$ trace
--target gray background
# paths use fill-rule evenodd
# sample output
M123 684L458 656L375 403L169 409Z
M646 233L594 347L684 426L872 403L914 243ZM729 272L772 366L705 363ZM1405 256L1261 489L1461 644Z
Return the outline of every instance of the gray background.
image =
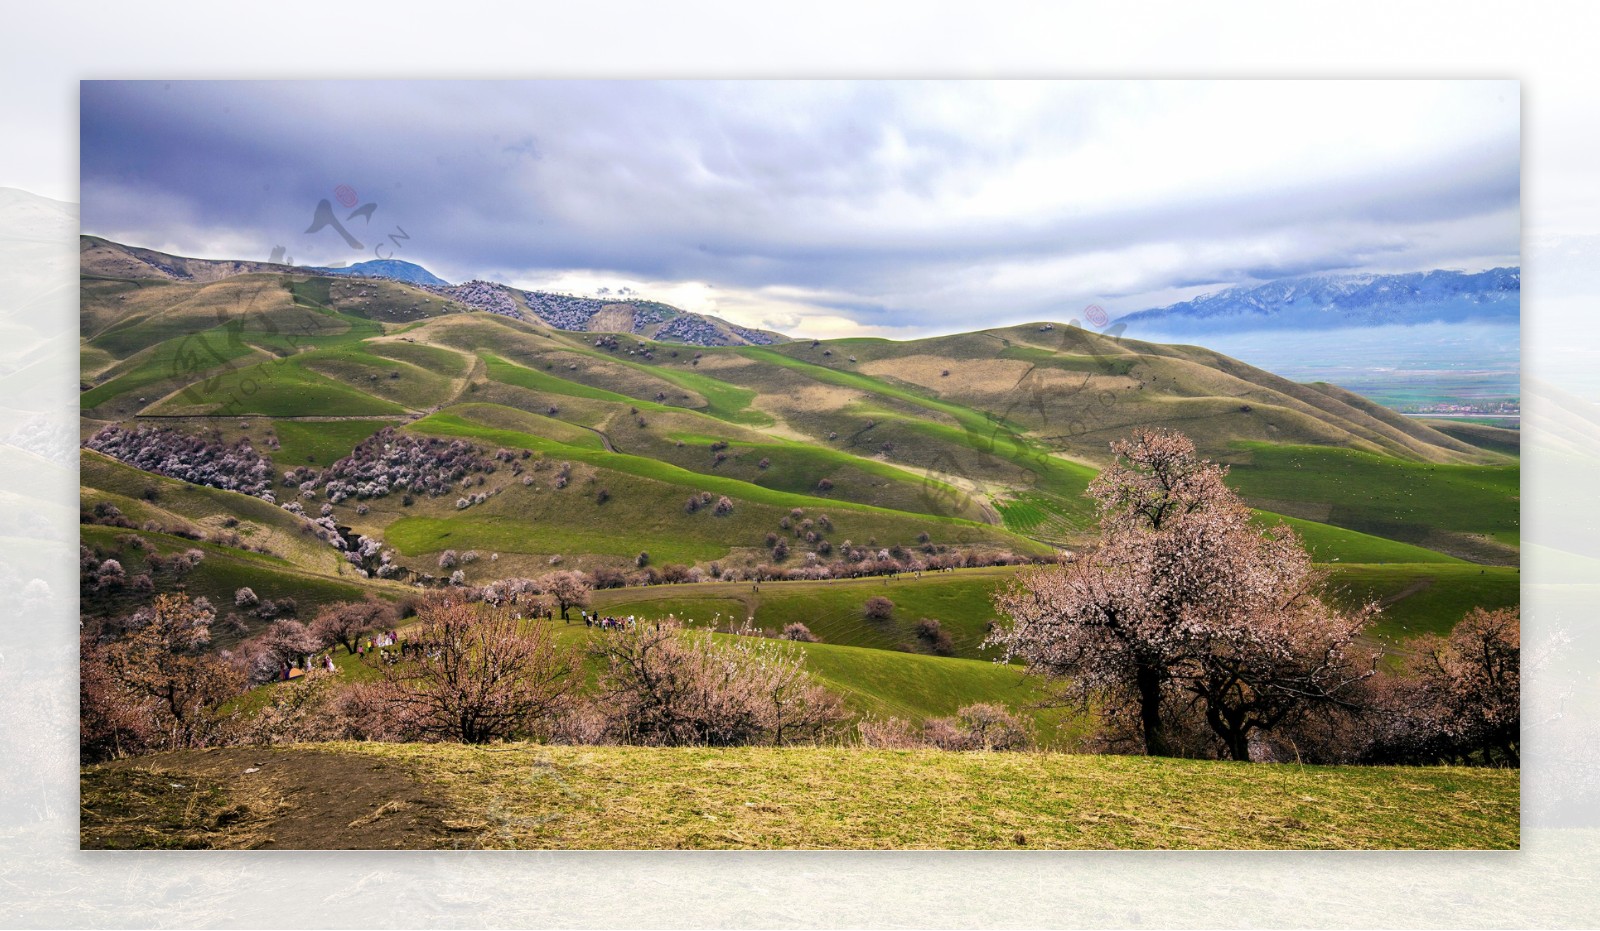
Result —
M796 926L1592 926L1600 913L1600 810L1595 621L1600 412L1594 301L1600 282L1600 180L1594 173L1595 9L1546 3L1538 15L1492 3L1153 4L1037 9L1018 4L862 3L593 3L571 8L379 0L334 10L320 4L7 5L0 40L0 185L76 202L76 81L82 78L1014 76L1485 77L1522 79L1524 126L1524 647L1531 669L1525 681L1524 850L1498 854L881 853L516 853L82 853L76 850L75 648L76 228L44 215L0 228L0 624L0 923L7 927Z

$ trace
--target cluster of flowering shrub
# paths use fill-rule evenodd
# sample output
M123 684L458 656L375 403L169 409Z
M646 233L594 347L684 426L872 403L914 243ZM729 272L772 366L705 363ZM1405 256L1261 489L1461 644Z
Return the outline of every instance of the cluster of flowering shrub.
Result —
M1003 706L990 703L979 703L963 707L953 716L928 719L918 726L899 718L889 718L885 720L865 719L857 727L861 740L867 747L885 749L908 749L927 748L954 751L1024 751L1034 748L1031 722Z
M381 578L391 577L396 570L392 562L392 554L382 549L381 540L359 535L355 537L354 545L345 548L345 559L365 575L376 575Z
M262 619L269 620L283 616L294 616L298 611L298 602L292 597L286 596L280 599L260 598L251 587L246 586L236 589L234 596L234 604L236 608L249 612ZM242 622L235 616L236 625L243 627Z
M80 545L80 592L86 611L131 597L135 601L154 595L158 578L173 586L205 559L204 551L192 548L166 557L149 549L145 540L137 535L129 534L118 537L114 547Z
M481 492L459 497L455 503L456 510L463 510L471 506L484 503L489 497L495 493L493 490L488 492Z
M394 490L436 496L445 495L471 473L493 473L495 464L470 444L460 440L449 441L435 437L418 437L400 433L389 426L356 446L352 453L330 466L318 476L298 483L304 494L306 481L321 485L329 502L336 503L351 497L359 499L384 497ZM292 479L301 479L304 471L296 471ZM291 483L291 474L286 472L285 483Z
M729 340L713 325L702 318L689 315L679 315L656 332L656 338L663 341L672 340L694 345L707 346L718 346L727 344Z
M420 289L457 301L473 309L519 319L524 316L518 309L505 287L497 283L480 280L472 280L459 285L436 286L419 284Z
M1033 560L1005 550L971 548L954 550L947 546L933 543L927 533L918 534L916 546L896 544L880 548L874 540L861 547L847 539L837 545L824 537L835 530L834 521L825 513L810 518L802 508L794 508L778 521L779 532L767 532L762 544L770 553L771 563L740 570L730 568L724 573L719 569L714 574L733 580L823 579L897 574L903 572L937 571L960 568L1027 564ZM710 496L704 494L688 498L684 511L694 514ZM791 563L795 548L802 544L810 549L804 553L802 566ZM787 537L798 541L792 546Z
M671 563L659 565L649 564L630 570L608 566L595 566L588 574L595 588L602 589L669 584L682 584L713 580L736 582L819 580L887 576L910 572L933 571L989 566L1029 565L1040 560L1003 550L968 550L943 552L930 556L908 555L904 560L894 558L888 550L869 551L863 548L850 551L861 557L859 561L839 560L825 561L816 553L807 552L800 564L777 565L768 562L738 566L715 562L703 567ZM937 634L929 642L938 643Z
M525 292L524 299L528 306L546 323L558 329L581 331L587 330L589 321L608 303L600 300L545 292Z
M514 607L435 596L423 599L401 645L373 664L375 679L342 683L306 658L339 645L347 652L369 632L387 629L401 612L374 602L330 605L309 625L283 619L228 651L208 650L216 611L202 600L164 594L131 616L85 631L80 643L80 727L82 758L89 761L163 749L345 739L478 742L532 738L561 743L712 746L813 744L842 738L847 715L840 698L812 678L792 643L743 636L728 642L668 619L613 628L587 648L590 664L599 668L593 696L582 691L584 656L556 639L550 626L523 624ZM313 666L298 682L276 690L255 714L241 714L233 699L253 683L269 682L292 665Z
M768 581L871 577L913 572L996 566L1029 565L1039 560L1004 550L967 550L939 553L929 556L908 555L906 559L897 559L887 550L872 551L865 548L850 548L851 558L825 561L816 553L806 553L803 565L779 565L763 563L742 567L713 566L713 575L725 581Z
M146 426L129 429L113 424L97 432L85 443L87 447L143 470L197 484L258 496L268 492L272 484L272 464L255 450L247 438L226 444L218 438L209 439L162 427Z
M779 342L779 337L733 324L729 324L729 328L736 334L751 344L762 345L771 345Z

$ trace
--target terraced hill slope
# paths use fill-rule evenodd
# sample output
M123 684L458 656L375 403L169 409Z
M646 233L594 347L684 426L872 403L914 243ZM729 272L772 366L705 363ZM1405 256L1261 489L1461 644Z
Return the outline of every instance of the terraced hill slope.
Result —
M189 583L221 597L229 581L256 574L273 593L306 584L310 603L364 589L395 595L406 581L458 571L469 584L569 567L656 580L817 576L823 568L1010 563L1084 545L1094 527L1084 488L1109 457L1109 442L1145 425L1178 428L1233 470L1229 481L1270 521L1289 520L1324 563L1348 567L1363 590L1457 609L1456 590L1504 604L1515 587L1519 466L1506 431L1463 429L1406 418L1332 385L1295 383L1200 347L1140 343L1044 322L906 342L860 339L698 347L626 331L641 318L596 308L584 326L615 321L623 332L574 331L551 326L512 288L504 292L525 314L483 313L468 297L391 280L320 275L252 263L183 262L85 237L81 326L83 434L157 428L205 438L218 450L243 444L270 463L273 502L154 477L85 451L83 505L109 504L160 553L183 548L184 533L242 532L267 550L221 546ZM763 624L815 611L829 642L924 651L911 629L924 613L947 624L959 654L973 656L987 615L987 587L910 606L894 631L875 631L828 599L761 606ZM379 461L387 449L445 448L458 442L484 462L434 494L390 493L357 479L341 494L329 479ZM353 544L365 537L390 564L388 580L376 578L377 563L343 558L324 541L335 529ZM1443 607L1402 616L1394 632L1447 627ZM84 536L110 554L129 528L111 521ZM705 584L703 614L725 597ZM651 323L659 337L675 317Z

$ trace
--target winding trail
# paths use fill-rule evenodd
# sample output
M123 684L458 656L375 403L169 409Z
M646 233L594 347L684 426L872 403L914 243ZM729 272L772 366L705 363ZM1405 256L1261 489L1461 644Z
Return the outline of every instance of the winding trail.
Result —
M616 454L618 451L614 446L608 434L596 428L580 424L571 424L574 426L579 426L594 433L601 439L604 449L610 453Z
M1379 600L1380 607L1386 608L1405 599L1417 594L1431 587L1436 580L1432 577L1425 577L1417 580L1408 585L1401 590L1384 597Z

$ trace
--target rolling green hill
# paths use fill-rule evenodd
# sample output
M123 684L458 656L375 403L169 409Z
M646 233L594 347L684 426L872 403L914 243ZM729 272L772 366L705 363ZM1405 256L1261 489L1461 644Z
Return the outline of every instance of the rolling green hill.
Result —
M1514 430L1404 417L1331 384L1300 385L1200 347L1140 343L1044 322L904 342L876 339L765 341L769 336L646 302L559 300L506 288L447 290L256 263L185 259L84 237L81 288L81 432L86 441L162 471L250 491L249 495L144 471L87 447L80 452L81 608L86 622L130 615L156 591L181 590L215 605L212 648L230 650L280 617L309 621L324 604L374 597L399 601L450 576L467 585L574 568L596 574L591 611L648 622L669 616L728 638L746 624L770 635L802 623L817 641L793 643L812 676L840 697L852 723L894 717L915 725L977 703L999 703L1030 722L1045 754L870 750L849 745L741 749L343 744L162 753L82 769L85 847L614 847L995 848L1515 847L1518 784L1515 771L1277 766L1073 754L1095 728L1096 709L1048 707L1045 687L981 646L996 618L992 596L1026 564L1092 544L1096 515L1084 493L1118 440L1141 426L1180 429L1220 463L1263 527L1288 524L1328 575L1328 596L1347 606L1381 605L1369 637L1397 668L1417 635L1445 633L1470 609L1520 603L1520 467ZM601 661L583 649L612 634L585 626L577 613L543 623L580 656L574 685L593 694ZM270 683L233 698L227 710L248 721L298 683ZM335 649L339 689L374 678L377 668ZM592 305L578 332L557 312ZM365 538L388 562L346 554ZM890 599L888 617L868 617L868 598ZM102 444L121 429L149 447ZM482 313L490 290L509 299Z
M303 617L326 601L404 594L408 585L367 577L307 523L323 509L345 534L376 539L398 567L424 577L460 571L468 585L568 568L629 574L634 584L596 592L595 607L610 613L752 621L772 631L803 622L823 642L805 647L812 668L861 713L925 718L980 699L1024 706L1014 670L993 665L979 647L993 616L991 593L1015 571L1005 565L862 579L800 580L810 570L866 565L879 558L989 564L1044 558L1091 542L1095 515L1083 493L1119 438L1142 426L1175 427L1232 470L1228 479L1268 525L1286 521L1328 569L1340 598L1386 604L1375 636L1401 651L1407 637L1446 630L1470 607L1518 603L1519 468L1513 431L1406 418L1332 385L1300 385L1199 347L1149 344L1043 322L919 340L797 340L769 345L694 346L633 332L597 333L610 309L582 333L555 329L517 297L520 318L476 311L453 297L394 281L316 275L276 265L182 260L86 237L81 291L82 429L155 426L249 447L270 460L276 502L152 475L88 450L82 455L82 508L114 507L129 526L84 525L84 545L126 561L198 548L205 557L182 581L225 611L237 586L298 601ZM389 427L402 442L468 443L493 467L456 478L444 493L343 497L292 488ZM87 614L119 614L138 601L131 590L86 595ZM878 593L896 604L889 620L867 620L861 604ZM219 640L250 634L267 622L248 616ZM440 555L452 549L478 558L444 569ZM923 621L937 621L947 643L918 633ZM689 584L637 584L695 577Z
M951 638L952 656L993 659L993 655L978 649L990 621L997 620L991 601L993 591L1017 571L1011 568L998 567L901 577L887 582L881 579L763 582L757 591L751 584L707 582L688 586L657 586L596 592L594 609L610 614L655 618L670 615L704 622L752 619L755 626L779 633L788 623L802 622L825 643L927 653L932 647L915 632L919 620L936 619ZM1351 607L1376 600L1382 608L1372 636L1399 649L1408 638L1427 633L1446 633L1471 607L1513 607L1520 603L1520 571L1513 567L1490 567L1454 562L1342 563L1329 566L1329 588L1337 601ZM888 620L867 620L862 612L865 600L877 594L889 598L895 606Z

